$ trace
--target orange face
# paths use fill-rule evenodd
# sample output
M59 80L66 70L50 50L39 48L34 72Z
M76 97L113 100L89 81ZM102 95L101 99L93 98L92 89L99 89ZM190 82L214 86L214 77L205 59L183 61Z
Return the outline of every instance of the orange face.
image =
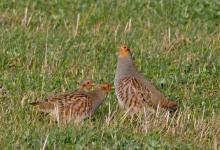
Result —
M130 53L130 49L125 45L121 45L118 52L118 56L121 57L127 57L129 54Z
M88 89L88 90L92 88L93 86L93 84L91 80L85 80L82 85L83 90L84 89Z
M101 84L100 86L103 91L108 92L112 90L112 85L109 83L103 83L105 84Z

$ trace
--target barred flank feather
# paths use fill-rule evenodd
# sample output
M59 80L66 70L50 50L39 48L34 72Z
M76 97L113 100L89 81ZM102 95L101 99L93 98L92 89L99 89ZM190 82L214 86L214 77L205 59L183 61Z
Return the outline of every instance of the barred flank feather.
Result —
M151 95L150 91L147 89L143 89L136 79L133 77L124 77L119 80L117 90L117 96L119 100L127 108L131 108L131 107L140 109L141 108L145 106L145 105L150 107L151 106L153 105L151 101L150 102Z

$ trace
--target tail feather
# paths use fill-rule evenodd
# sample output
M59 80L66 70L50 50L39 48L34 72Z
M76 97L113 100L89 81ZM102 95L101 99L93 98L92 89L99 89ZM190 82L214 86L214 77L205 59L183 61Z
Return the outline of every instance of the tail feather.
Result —
M37 101L35 102L31 102L30 105L31 105L39 111L42 112L49 113L54 110L55 107L54 104L44 101Z
M29 103L30 105L35 106L39 105L40 102L38 101L33 102Z
M175 101L167 100L167 99L163 101L164 102L160 104L161 107L165 109L171 110L172 111L176 111L178 107L177 103Z

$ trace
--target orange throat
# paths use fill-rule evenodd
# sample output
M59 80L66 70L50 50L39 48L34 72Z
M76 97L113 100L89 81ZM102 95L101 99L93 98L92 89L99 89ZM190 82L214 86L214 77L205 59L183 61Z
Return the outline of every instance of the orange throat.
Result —
M129 52L127 51L119 51L118 53L118 57L123 58L124 57L128 57L129 56Z

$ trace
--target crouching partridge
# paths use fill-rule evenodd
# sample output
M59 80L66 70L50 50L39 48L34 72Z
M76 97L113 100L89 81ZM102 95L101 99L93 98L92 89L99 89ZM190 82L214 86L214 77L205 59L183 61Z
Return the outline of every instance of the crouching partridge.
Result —
M87 91L91 88L92 84L90 81L85 81L82 85L82 89L72 92L68 92L62 93L58 95L52 96L44 100L31 103L37 110L41 112L48 113L59 122L60 121L67 123L71 121L77 123L90 116L94 113L101 104L104 101L105 97L111 89L112 85L107 83L103 84L97 85L95 89L92 91Z
M117 97L119 104L121 107L134 113L157 109L157 107L165 109L174 110L178 109L177 108L177 103L169 100L158 90L147 80L138 72L133 63L130 50L129 49L126 45L121 45L117 54L118 56L116 73L114 82L115 88L115 93Z

